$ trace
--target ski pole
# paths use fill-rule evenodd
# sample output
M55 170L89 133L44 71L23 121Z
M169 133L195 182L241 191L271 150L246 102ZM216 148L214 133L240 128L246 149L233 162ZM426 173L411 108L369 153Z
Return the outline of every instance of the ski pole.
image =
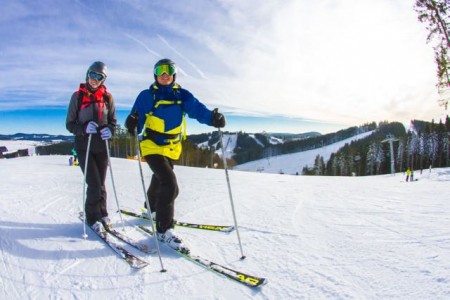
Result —
M143 173L141 162L141 156L139 144L139 138L137 133L137 129L136 127L134 133L135 137L136 151L138 157L138 161L141 179L144 194L147 208L147 211L151 225L154 234L153 235L156 246L161 266L161 271L159 272L165 272L168 270L164 269L164 268L160 249L158 240L156 236L156 227L153 221L148 196L145 187L145 185Z
M241 260L246 258L246 256L244 255L241 241L238 227L236 215L234 205L231 188L228 172L227 162L226 160L224 147L223 142L223 136L222 132L219 127L218 129L219 135L222 152L222 156L223 160L227 183L232 212L234 221L234 223L239 244L241 253Z
M112 168L111 161L109 145L109 141L107 140L105 140L106 147L107 151L108 160L108 164L110 172L112 183L114 193L117 206L123 229L125 228L125 226L124 222L120 208L116 190L115 185Z
M90 148L92 136L92 134L89 134L88 140L86 153L85 160L84 172L83 189L83 232L82 236L85 240L88 236L86 232L86 210L85 206L86 198L86 183L87 175L88 163Z

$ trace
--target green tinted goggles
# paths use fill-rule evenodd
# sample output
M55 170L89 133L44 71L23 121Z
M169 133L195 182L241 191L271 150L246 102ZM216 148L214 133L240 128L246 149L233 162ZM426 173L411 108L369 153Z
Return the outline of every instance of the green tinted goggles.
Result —
M154 70L154 74L157 76L160 76L164 74L165 73L168 75L172 75L176 74L176 70L175 66L171 65L158 65L160 66L156 66Z

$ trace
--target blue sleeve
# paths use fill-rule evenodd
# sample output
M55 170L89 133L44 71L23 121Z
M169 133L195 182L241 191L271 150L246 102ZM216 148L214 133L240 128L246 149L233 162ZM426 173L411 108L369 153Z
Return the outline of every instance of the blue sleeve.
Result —
M138 133L141 133L145 123L146 115L150 112L154 105L154 100L151 94L149 89L148 89L141 91L139 95L138 95L132 108L131 113L136 112L138 113Z
M183 106L183 111L186 112L189 118L196 119L200 123L212 126L212 111L211 111L188 91L183 89L181 91L182 104Z

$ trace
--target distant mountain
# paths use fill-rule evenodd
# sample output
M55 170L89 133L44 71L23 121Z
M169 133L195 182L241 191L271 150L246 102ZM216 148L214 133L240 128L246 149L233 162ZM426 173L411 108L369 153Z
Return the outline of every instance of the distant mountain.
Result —
M285 140L300 140L315 137L321 136L322 134L318 132L309 132L305 133L294 134L290 133L268 133L266 134L272 137L279 138Z
M61 135L37 134L33 133L31 134L19 133L15 133L17 134L7 135L0 134L0 140L18 140L39 141L45 142L60 141L74 141L74 136L72 135L69 136Z

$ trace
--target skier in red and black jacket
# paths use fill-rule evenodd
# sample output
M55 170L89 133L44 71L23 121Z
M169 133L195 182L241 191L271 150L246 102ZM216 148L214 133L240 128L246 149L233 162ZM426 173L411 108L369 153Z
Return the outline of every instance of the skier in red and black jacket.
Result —
M79 164L84 174L86 171L86 179L87 187L85 208L87 224L97 230L102 230L102 226L110 226L107 209L107 195L105 185L108 163L108 154L105 140L109 140L113 135L116 124L116 118L115 107L112 95L106 89L104 83L107 77L107 66L102 62L96 61L87 70L85 83L81 83L79 89L73 93L69 104L66 121L66 126L67 130L75 135L75 149L78 154ZM91 136L90 153L86 153L90 134ZM85 170L85 163L88 154L88 163L87 170Z

